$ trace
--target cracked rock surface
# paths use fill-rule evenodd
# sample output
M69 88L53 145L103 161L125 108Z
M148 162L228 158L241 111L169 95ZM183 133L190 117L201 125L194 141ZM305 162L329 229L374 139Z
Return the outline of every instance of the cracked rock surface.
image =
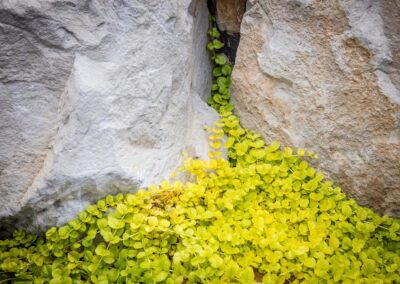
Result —
M400 217L400 25L400 1L363 1L265 0L249 0L241 27L241 36L233 76L233 89L237 111L245 127L259 131L267 141L278 140L284 144L316 151L321 158L314 164L346 192L361 204L369 206L378 212Z
M210 65L205 47L208 13L205 1L170 1L148 0L143 1L73 0L2 0L0 6L0 232L21 226L31 230L40 230L55 225L59 225L72 218L89 203L109 193L132 191L167 178L179 165L182 150L187 150L190 154L205 157L208 150L207 138L202 125L212 123L218 116L204 101L210 86Z

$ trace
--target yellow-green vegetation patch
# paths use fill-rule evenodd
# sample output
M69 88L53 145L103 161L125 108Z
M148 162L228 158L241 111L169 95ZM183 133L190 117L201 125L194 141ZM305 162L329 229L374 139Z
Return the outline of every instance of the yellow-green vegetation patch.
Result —
M308 161L317 157L314 153L282 146L277 142L266 145L259 135L241 127L239 119L232 113L233 105L229 103L229 87L232 68L224 54L217 53L224 46L218 39L218 30L213 27L208 31L213 40L209 45L214 63L212 93L209 103L220 113L221 119L208 129L210 136L210 160L187 158L181 170L189 175L192 182L168 181L133 194L108 196L79 213L78 218L59 228L50 228L42 238L16 230L13 239L0 241L0 283L241 283L400 283L400 221L386 216L382 217L345 196L340 189L309 165ZM228 154L229 161L219 157L224 146Z

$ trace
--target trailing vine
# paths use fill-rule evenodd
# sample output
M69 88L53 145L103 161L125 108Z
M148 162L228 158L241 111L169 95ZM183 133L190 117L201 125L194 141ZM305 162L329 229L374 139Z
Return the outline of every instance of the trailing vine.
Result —
M208 32L209 38L210 36L210 41L207 45L207 49L209 50L211 59L215 65L212 71L212 74L214 79L213 83L211 87L211 95L208 100L208 104L216 110L221 114L223 113L232 111L234 107L232 103L230 103L230 93L229 88L231 81L232 65L230 64L226 55L217 51L224 47L224 44L219 40L220 34L216 26L214 17L210 15L209 20L210 18L211 27Z
M400 221L386 216L382 217L348 199L340 189L309 165L308 160L318 158L314 153L300 149L294 150L275 141L266 146L260 135L240 126L240 119L234 115L229 92L232 68L224 54L217 52L223 45L218 39L219 33L211 16L210 41L207 47L215 64L209 104L220 113L221 119L208 128L211 148L209 161L188 157L180 170L192 176L192 182L168 181L131 194L108 196L91 205L62 227L49 229L44 236L36 236L20 230L15 231L14 238L0 241L0 283L212 283L336 283L400 283ZM221 157L223 147L227 151L229 161Z

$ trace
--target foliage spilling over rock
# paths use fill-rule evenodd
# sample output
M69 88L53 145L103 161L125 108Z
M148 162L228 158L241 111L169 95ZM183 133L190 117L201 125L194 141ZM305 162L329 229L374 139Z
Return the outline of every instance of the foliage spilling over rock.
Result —
M78 218L61 227L49 229L43 237L38 237L16 230L13 239L0 241L0 282L33 283L215 283L290 283L387 283L400 282L400 221L386 216L382 217L348 199L339 188L309 165L308 160L317 158L314 153L299 149L283 148L277 141L266 146L259 135L241 127L239 119L232 113L233 105L229 103L229 90L231 67L224 55L217 52L222 46L218 39L218 30L212 27L209 32L213 40L208 46L215 64L211 98L208 102L221 114L221 119L206 130L210 132L210 161L188 157L181 169L189 178L190 182L168 181L133 194L108 196L80 212ZM220 157L223 146L228 153L229 161Z

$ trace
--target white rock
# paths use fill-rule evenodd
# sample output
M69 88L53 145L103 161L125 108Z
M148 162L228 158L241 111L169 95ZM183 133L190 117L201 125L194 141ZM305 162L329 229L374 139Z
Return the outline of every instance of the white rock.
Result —
M208 13L205 1L161 1L157 0L135 1L75 1L46 1L6 0L0 2L0 127L0 211L3 227L20 226L35 230L61 224L73 217L89 203L109 193L126 192L166 179L181 163L181 150L188 150L194 155L206 158L208 147L207 135L203 130L204 124L211 124L218 116L204 101L210 86L210 65L205 47L207 39Z

